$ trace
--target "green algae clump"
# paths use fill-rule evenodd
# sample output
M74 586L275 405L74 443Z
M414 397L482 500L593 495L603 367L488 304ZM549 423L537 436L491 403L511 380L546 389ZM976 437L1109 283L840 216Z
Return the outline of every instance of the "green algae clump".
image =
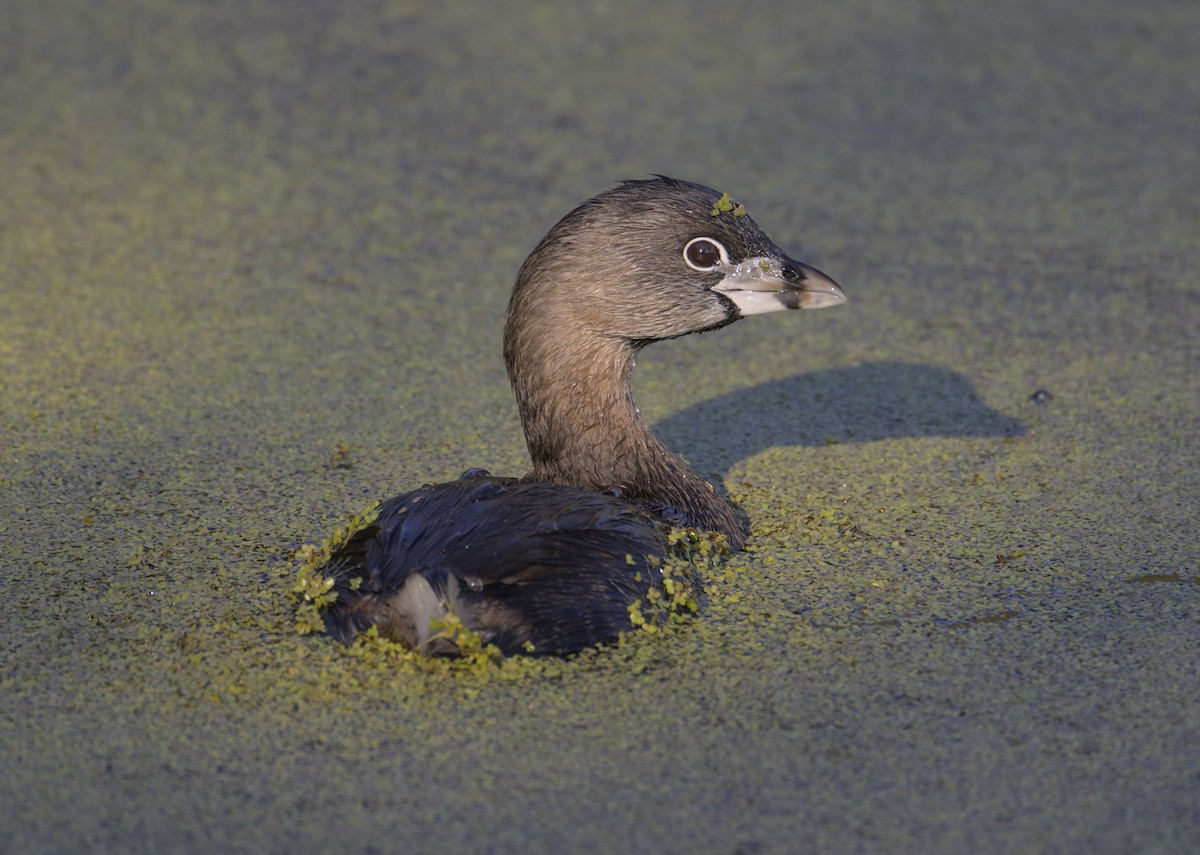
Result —
M374 522L378 514L379 502L360 513L349 515L345 526L339 528L328 538L319 545L305 544L296 551L296 580L289 590L296 608L295 630L301 635L323 631L325 627L321 612L337 601L337 593L334 589L335 579L322 572L335 552L349 541L354 534ZM354 579L352 585L360 584L362 580Z
M473 665L482 666L503 660L504 655L496 645L484 641L480 632L468 628L458 614L449 608L444 616L430 621L430 628L435 631L434 639L446 639L456 647L463 664L469 666Z
M742 204L734 202L728 193L723 193L719 200L715 202L711 211L711 216L715 218L724 213L732 212L735 217L741 217L746 216L746 210Z
M667 544L671 552L662 560L649 555L648 562L652 568L661 568L662 579L660 583L651 587L645 597L630 604L629 609L632 630L655 634L682 625L698 612L700 607L701 576L730 552L726 537L720 534L689 528L674 528L667 534Z

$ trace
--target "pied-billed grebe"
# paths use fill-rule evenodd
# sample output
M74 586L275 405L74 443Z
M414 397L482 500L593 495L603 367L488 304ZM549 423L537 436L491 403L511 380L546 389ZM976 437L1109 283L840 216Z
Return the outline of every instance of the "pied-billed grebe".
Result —
M324 614L330 634L347 641L368 628L428 653L453 653L458 648L444 630L448 613L505 653L565 654L612 638L630 626L630 610L662 577L657 558L667 553L664 531L674 525L723 534L732 549L741 548L746 534L733 509L646 428L633 402L629 382L636 352L647 343L723 327L749 314L837 305L846 299L840 287L824 274L785 255L729 197L697 184L662 177L628 182L584 202L550 230L521 267L508 307L503 349L534 469L522 479L498 478L474 469L455 482L426 486L381 504L377 518L334 553L323 572L334 580L337 599Z

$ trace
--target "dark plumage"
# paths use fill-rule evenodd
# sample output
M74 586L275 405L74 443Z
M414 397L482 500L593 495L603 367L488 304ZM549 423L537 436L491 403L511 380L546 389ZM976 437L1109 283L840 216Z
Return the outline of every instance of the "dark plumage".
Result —
M534 468L524 479L496 478L476 469L453 483L427 486L384 503L375 522L353 536L331 559L324 573L336 579L337 600L324 615L330 632L345 641L374 624L382 634L431 653L455 652L454 643L429 627L452 610L465 624L505 652L566 653L612 638L630 624L629 607L662 578L656 558L666 554L665 530L673 525L718 532L737 550L746 534L733 509L646 428L632 400L629 379L637 349L651 342L722 327L746 315L786 309L825 307L845 301L840 288L824 274L787 257L729 197L699 185L663 177L629 182L580 204L547 234L523 264L511 295L503 349Z

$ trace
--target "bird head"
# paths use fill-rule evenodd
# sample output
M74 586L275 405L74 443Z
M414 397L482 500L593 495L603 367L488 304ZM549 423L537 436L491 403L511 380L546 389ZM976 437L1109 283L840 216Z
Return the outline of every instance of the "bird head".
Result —
M722 327L745 316L783 310L823 308L845 302L844 292L829 276L785 254L731 197L701 185L660 176L649 180L628 181L581 204L553 227L523 265L509 306L510 324L516 311L550 313L552 322L577 333L622 338L636 345Z

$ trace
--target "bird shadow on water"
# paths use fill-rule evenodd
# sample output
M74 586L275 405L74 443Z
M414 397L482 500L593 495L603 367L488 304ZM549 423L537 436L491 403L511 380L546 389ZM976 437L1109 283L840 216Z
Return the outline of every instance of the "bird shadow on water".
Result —
M888 439L930 437L1014 437L1026 433L1023 423L984 405L968 378L943 366L884 361L799 374L699 402L654 424L654 432L670 447L683 453L699 468L724 477L731 466L762 451L779 446L821 446L833 443L862 443Z

